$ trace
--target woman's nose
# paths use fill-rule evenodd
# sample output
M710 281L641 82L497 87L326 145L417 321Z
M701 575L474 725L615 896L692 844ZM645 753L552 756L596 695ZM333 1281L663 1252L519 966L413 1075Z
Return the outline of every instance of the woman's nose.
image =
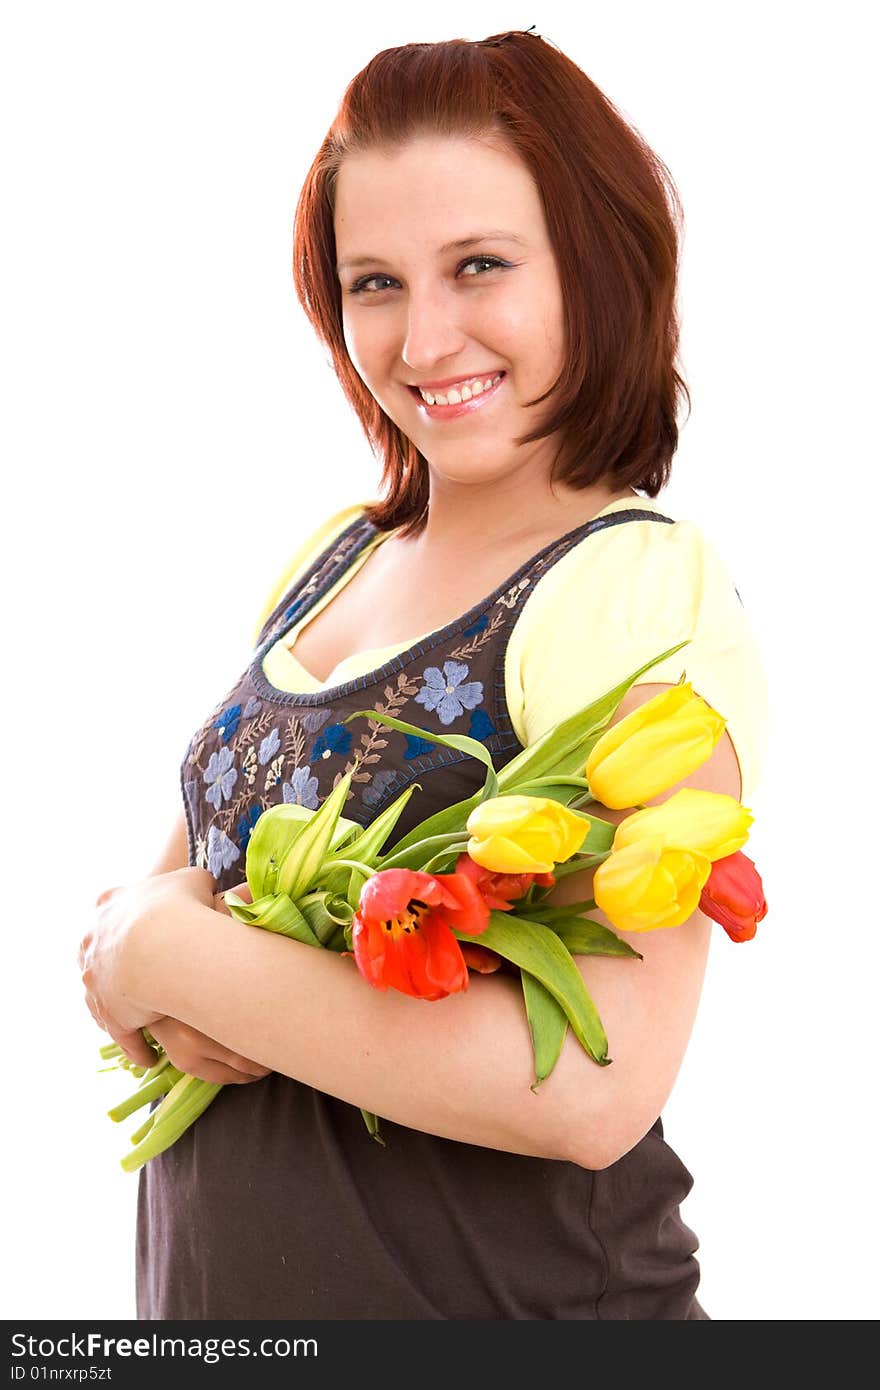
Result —
M402 359L412 371L424 374L434 369L437 363L458 353L467 339L450 296L441 290L410 292L408 304L405 338L402 350Z

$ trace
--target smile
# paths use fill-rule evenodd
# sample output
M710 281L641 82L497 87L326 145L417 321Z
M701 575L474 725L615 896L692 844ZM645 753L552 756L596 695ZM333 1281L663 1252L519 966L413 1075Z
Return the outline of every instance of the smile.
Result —
M450 419L483 407L496 394L507 373L503 372L487 378L466 378L452 387L446 387L441 391L424 391L414 386L407 387L417 400L420 407L429 418Z

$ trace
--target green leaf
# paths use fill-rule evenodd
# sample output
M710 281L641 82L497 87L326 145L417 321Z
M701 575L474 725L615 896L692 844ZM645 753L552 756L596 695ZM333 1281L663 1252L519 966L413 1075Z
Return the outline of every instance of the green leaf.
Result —
M480 800L497 795L498 783L490 753L483 743L468 736L451 734L440 735L373 710L365 710L352 713L342 722L344 723L356 717L366 717L380 724L419 738L461 751L482 762L487 767L487 776L483 791L480 795Z
M277 891L286 893L294 902L308 891L321 871L328 850L331 846L341 811L351 786L352 774L346 773L327 797L308 825L298 837L279 866L277 880Z
M466 846L469 837L463 828L463 821L462 828L446 833L426 834L424 838L416 838L408 845L409 835L377 862L377 868L383 870L391 867L420 869L430 855L433 860L440 852L448 851L453 860ZM438 820L454 818L457 807L449 807L438 813L423 824L426 830Z
M418 783L414 783L403 791L398 798L377 817L352 841L338 851L339 857L349 857L372 865L373 859L392 832L414 791L421 788ZM333 864L336 854L331 854L325 862L329 865Z
M278 890L279 871L298 840L313 824L319 813L297 804L281 803L262 812L255 825L248 844L246 859L246 878L254 900ZM340 816L334 828L330 846L334 852L342 852L342 847L354 834L362 829L359 823Z
M522 970L521 977L527 1017L532 1038L535 1061L535 1081L530 1088L534 1090L552 1071L560 1054L568 1028L568 1019L565 1011L539 980L527 972Z
M611 1060L607 1055L607 1039L597 1011L571 954L554 931L541 924L510 913L491 911L488 927L476 939L454 931L459 940L476 940L537 978L562 1007L578 1040L591 1057L600 1065L608 1065Z
M505 765L498 775L499 788L505 791L513 791L522 783L557 773L565 775L581 775L590 752L614 714L623 697L640 676L688 644L688 639L653 657L616 686L550 730Z
M595 901L591 899L580 902L567 903L563 905L556 905L551 902L526 902L524 907L517 906L517 910L525 911L526 907L529 920L553 927L555 922L567 920L595 907Z
M320 943L326 948L337 930L338 923L327 908L332 894L322 892L308 895L300 900L297 905L307 921L312 931Z
M224 896L232 915L250 925L314 946L320 946L321 942L312 929L306 916L284 893L266 895L253 904L244 903L230 889Z
M569 951L573 954L594 954L644 959L641 954L602 923L583 917L574 917L567 921L559 921L549 924Z

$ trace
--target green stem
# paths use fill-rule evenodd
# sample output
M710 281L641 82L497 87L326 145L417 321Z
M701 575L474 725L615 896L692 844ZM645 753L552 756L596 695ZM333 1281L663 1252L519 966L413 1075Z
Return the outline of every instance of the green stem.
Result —
M577 787L589 791L589 783L585 778L572 775L560 775L555 776L549 775L531 779L521 784L515 784L510 790L515 790L517 794L526 794L534 788L539 788L543 786L561 785Z
M361 1113L369 1134L384 1147L386 1147L385 1141L379 1132L379 1119L377 1115L362 1108Z
M174 1078L166 1071L147 1084L143 1085L124 1101L109 1111L108 1115L114 1122L118 1122L126 1118L144 1105L168 1092L175 1083Z
M174 1144L205 1110L222 1088L220 1084L203 1082L186 1088L180 1100L163 1120L154 1124L144 1139L120 1161L124 1171L133 1172ZM196 1078L187 1078L193 1082Z
M427 849L439 849L457 844L461 849L465 849L469 838L467 834L461 831L433 836L409 845L404 849L391 854L379 861L378 870L383 870L403 864L415 854L417 858L421 858L421 852Z
M142 1126L131 1135L130 1142L134 1145L138 1144L151 1130L155 1121L155 1112L152 1112Z
M324 868L334 869L340 867L354 868L368 877L373 875L377 870L356 860L352 860L344 858L334 858L325 863Z

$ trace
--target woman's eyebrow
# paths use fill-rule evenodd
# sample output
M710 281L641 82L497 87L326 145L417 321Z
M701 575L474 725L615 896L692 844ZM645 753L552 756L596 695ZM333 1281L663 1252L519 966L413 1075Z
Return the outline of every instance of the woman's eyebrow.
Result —
M438 256L454 251L466 249L487 240L503 240L524 246L528 243L521 237L514 233L501 230L493 230L478 234L474 234L445 244L438 248ZM338 263L336 268L338 273L345 269L349 269L364 265L370 265L381 261L383 257L372 255L364 255L354 258L348 258Z

